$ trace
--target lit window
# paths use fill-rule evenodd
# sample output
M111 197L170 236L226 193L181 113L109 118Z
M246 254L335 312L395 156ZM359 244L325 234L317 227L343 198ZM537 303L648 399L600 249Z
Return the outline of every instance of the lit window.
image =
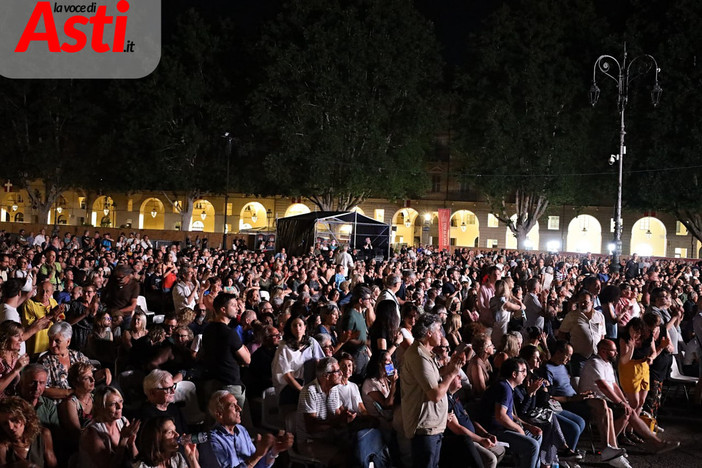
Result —
M560 226L560 217L558 216L548 216L548 230L558 230Z

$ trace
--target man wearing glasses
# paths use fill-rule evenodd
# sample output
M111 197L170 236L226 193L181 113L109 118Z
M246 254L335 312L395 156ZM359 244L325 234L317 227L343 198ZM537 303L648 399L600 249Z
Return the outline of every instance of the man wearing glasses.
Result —
M262 344L251 356L251 363L249 367L247 389L251 391L251 395L260 396L266 388L273 387L272 374L272 364L275 353L282 336L276 327L269 325L264 328L264 335Z
M500 369L501 380L488 388L482 399L478 421L485 430L496 436L498 440L509 444L510 450L515 457L519 468L538 468L540 464L539 455L542 432L540 428L522 421L514 411L513 396L514 388L522 384L526 378L527 370L526 362L520 358L510 358L503 363Z
M341 383L341 371L337 360L332 357L325 357L316 364L316 379L304 386L301 392L297 410L296 431L298 450L303 454L320 460L327 466L345 466L349 461L349 447L342 442L349 439L343 430L356 417L356 413L342 407L340 396L337 386Z
M176 427L176 431L180 434L188 433L187 424L183 416L180 408L175 403L175 394L177 386L169 372L163 370L155 369L146 376L143 381L143 389L146 396L147 400L142 406L139 413L139 418L144 422L150 419L161 416L167 416L173 418Z

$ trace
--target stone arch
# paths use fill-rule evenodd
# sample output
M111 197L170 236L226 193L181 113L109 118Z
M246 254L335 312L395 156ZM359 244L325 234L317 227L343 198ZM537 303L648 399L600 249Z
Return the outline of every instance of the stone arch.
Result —
M648 216L643 217L636 221L632 227L630 247L630 254L636 253L642 256L666 256L667 236L667 232L664 224L658 218Z
M392 222L392 230L391 243L399 244L402 243L410 246L415 244L415 222L420 214L417 211L411 208L404 208L399 210L393 215Z
M264 206L258 202L250 202L245 204L240 213L239 230L264 229L268 226L268 215Z
M91 223L93 226L108 227L116 227L116 217L114 200L109 195L104 195L96 198L92 204Z
M216 212L214 207L211 202L205 199L199 199L194 202L192 215L190 223L191 223L191 230L194 230L192 226L196 226L199 230L199 232L215 232L215 218Z
M164 229L165 223L165 205L158 197L148 197L141 203L139 211L139 221L138 223L139 229L155 229L160 230Z
M294 203L287 208L285 212L284 217L294 216L302 214L306 214L311 212L311 209L306 205L302 203Z
M602 250L602 228L600 223L595 217L586 214L582 214L573 218L569 223L566 244L566 251L585 253L589 252L599 254Z
M478 216L470 210L458 210L451 215L450 224L450 238L455 241L452 245L459 247L473 247L478 246L480 233Z

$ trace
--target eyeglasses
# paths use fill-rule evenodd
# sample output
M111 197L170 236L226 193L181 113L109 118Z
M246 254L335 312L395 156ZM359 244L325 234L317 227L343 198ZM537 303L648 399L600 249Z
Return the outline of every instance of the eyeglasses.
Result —
M273 338L281 338L281 334L279 333L276 333L268 335L268 337Z
M327 371L327 375L338 374L342 373L340 369L336 369L328 372Z
M181 338L189 338L189 335L185 333L181 334L177 334L176 337Z
M170 387L155 387L154 390L158 390L163 391L169 393L175 393L177 385L177 383L175 383Z

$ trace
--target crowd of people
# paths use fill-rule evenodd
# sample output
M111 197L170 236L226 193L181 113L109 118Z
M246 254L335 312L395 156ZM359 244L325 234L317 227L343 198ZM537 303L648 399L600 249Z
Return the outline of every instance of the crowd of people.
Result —
M177 243L157 247L136 231L112 240L108 234L25 234L0 232L0 281L3 285L0 318L0 465L18 462L33 466L268 467L298 455L325 466L427 467L448 466L494 467L503 462L525 468L547 467L583 457L579 439L588 424L597 429L601 462L628 468L626 447L641 444L658 455L677 448L680 442L663 439L657 422L665 382L673 368L698 377L701 365L702 296L699 264L688 261L631 258L618 269L609 268L604 257L470 249L442 252L431 247L403 248L382 259L372 249L356 250L321 239L302 257L249 248L238 238L229 250L208 247L205 241ZM277 411L273 423L268 418L271 398ZM698 406L702 393L698 387L693 398Z

